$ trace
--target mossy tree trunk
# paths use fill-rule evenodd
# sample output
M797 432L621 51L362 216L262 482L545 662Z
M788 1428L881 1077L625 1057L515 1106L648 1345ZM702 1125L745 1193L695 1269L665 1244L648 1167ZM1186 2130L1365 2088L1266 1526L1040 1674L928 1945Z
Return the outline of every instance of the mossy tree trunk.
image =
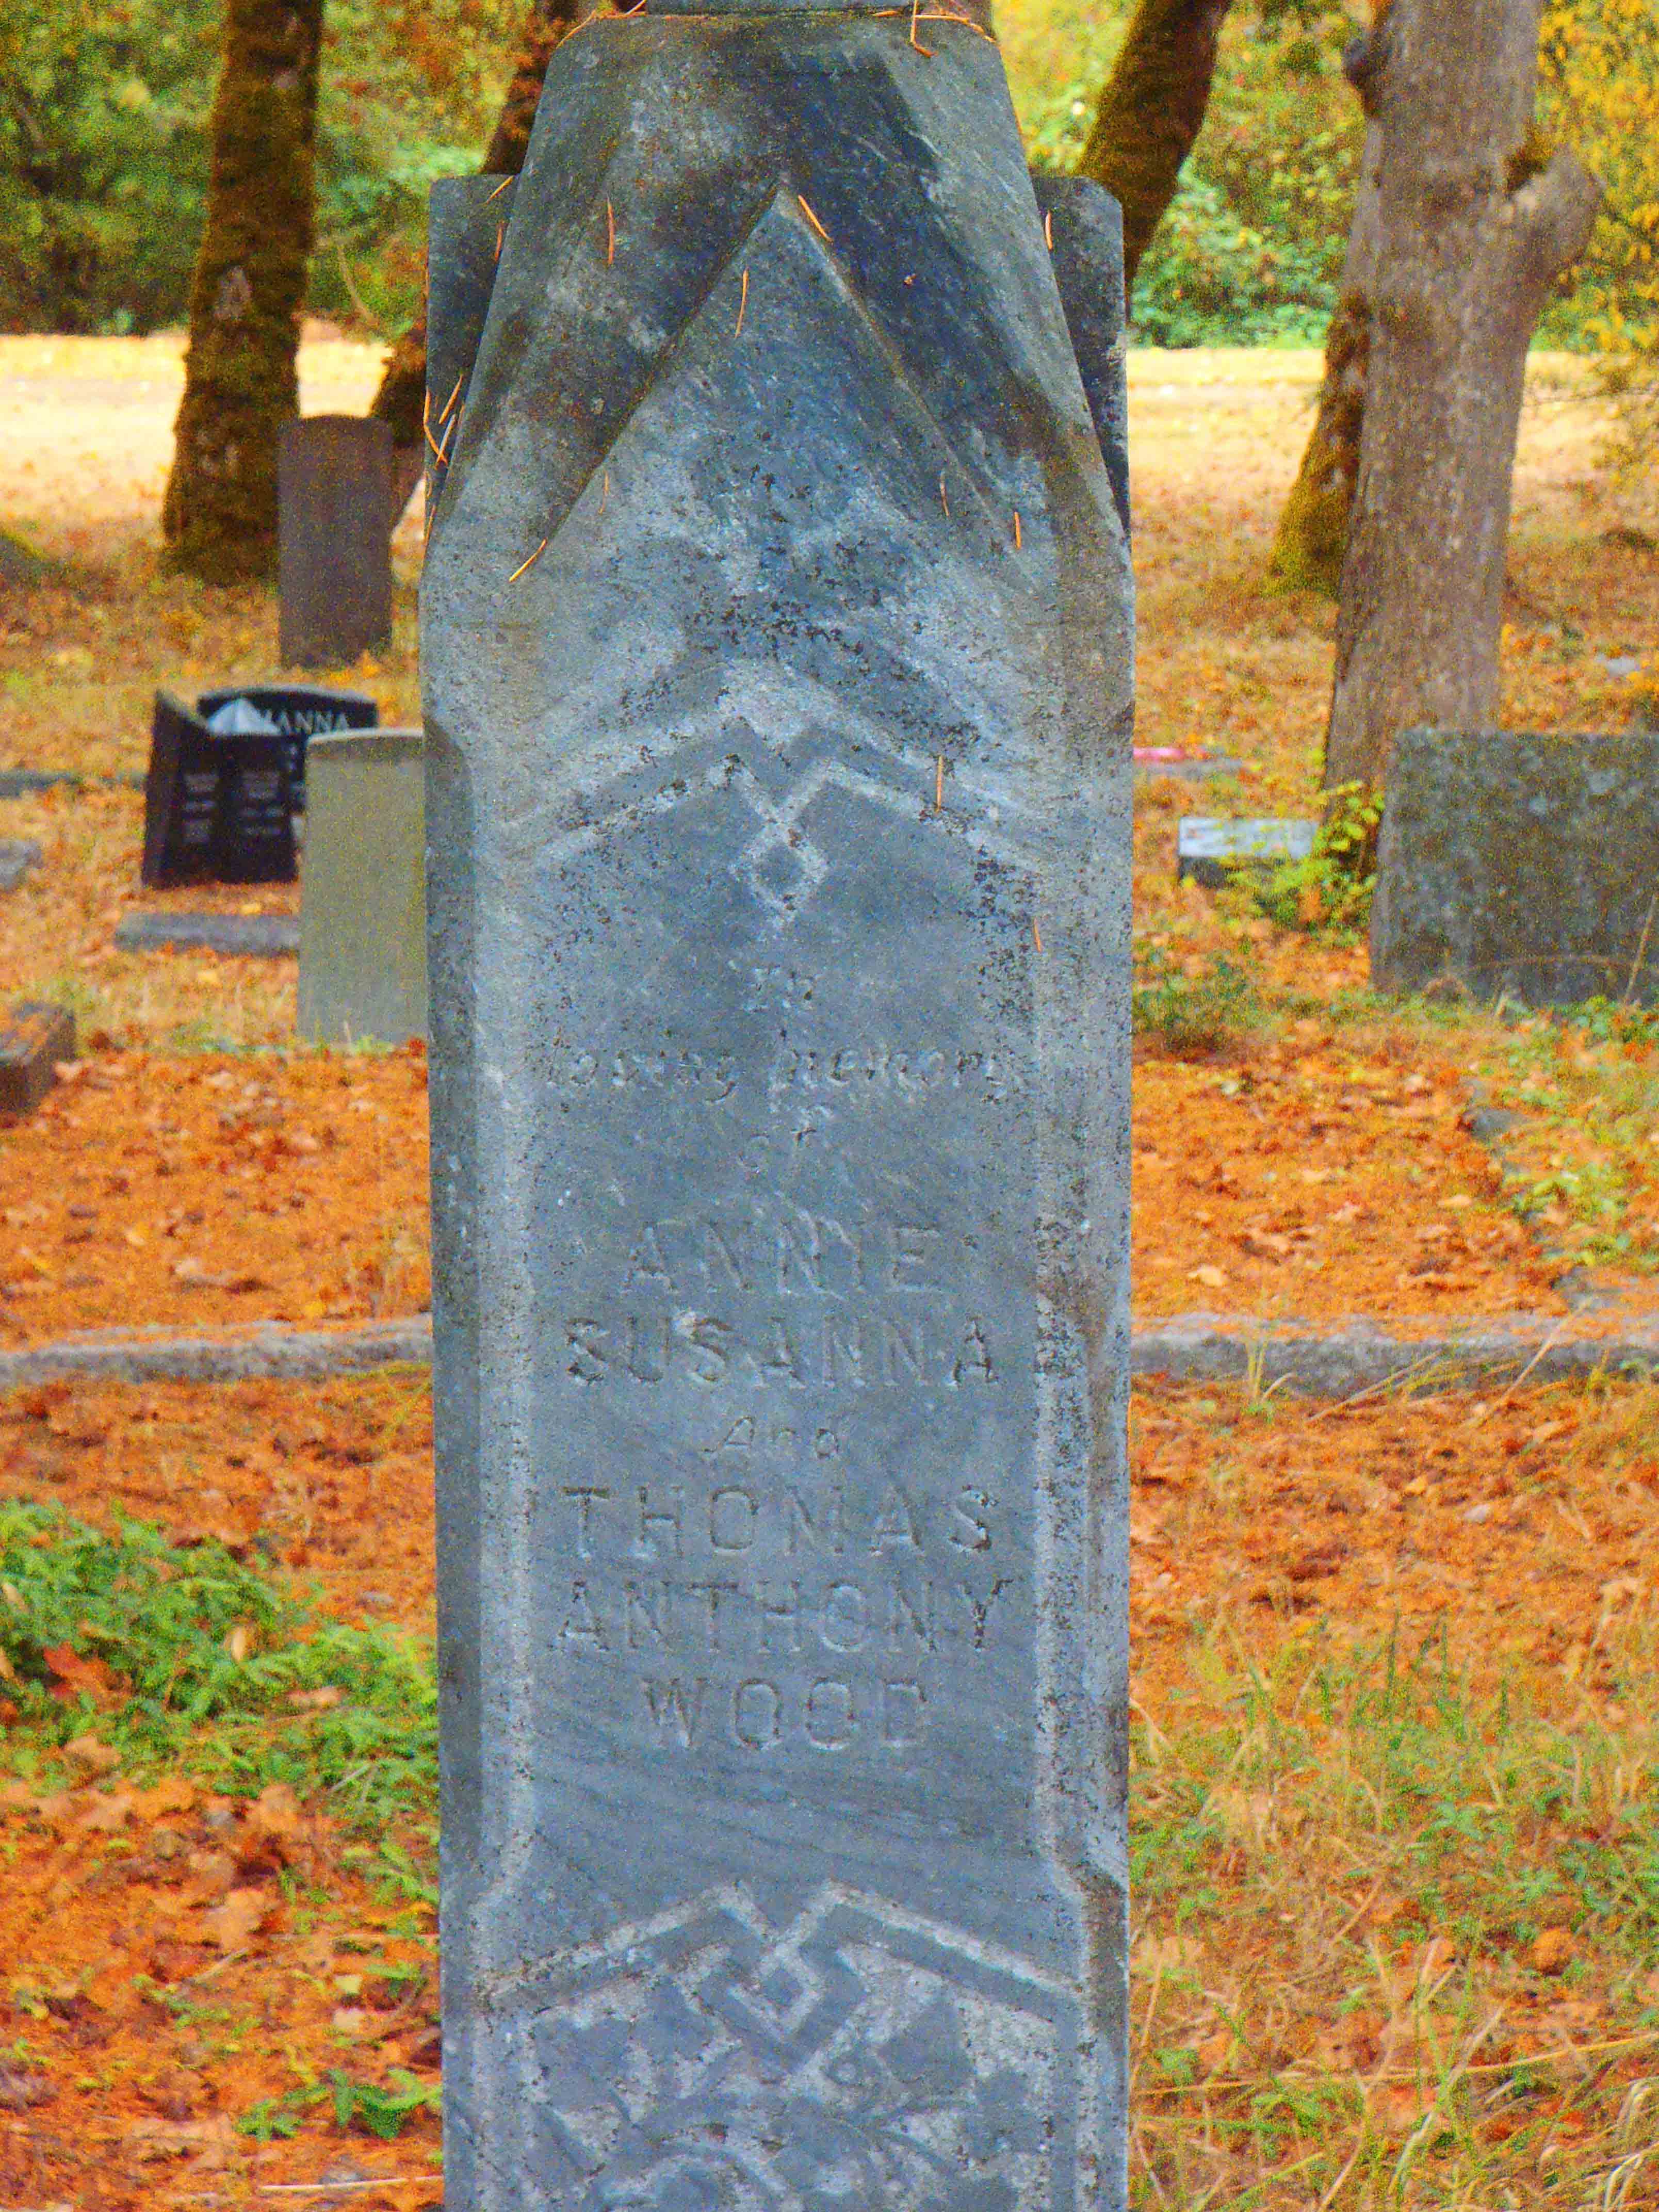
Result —
M206 221L191 289L185 386L176 428L174 459L163 510L163 530L173 564L214 583L269 576L277 553L276 444L280 425L297 413L296 354L313 228L315 121L324 0L226 0L223 69L211 123L211 163Z
M1600 187L1571 151L1558 151L1540 168L1533 120L1541 0L1469 0L1455 10L1437 0L1392 0L1373 96L1382 135L1370 358L1359 469L1340 586L1334 684L1325 758L1326 785L1382 782L1394 737L1415 725L1474 731L1492 726L1498 705L1498 649L1516 442L1528 346L1551 287L1587 245L1600 206Z
M1381 129L1374 120L1368 122L1358 186L1336 308L1328 329L1323 374L1315 424L1296 479L1279 521L1269 563L1269 573L1285 586L1314 589L1335 599L1339 587L1353 492L1358 476L1370 346L1371 292L1376 263Z
M1174 195L1182 167L1199 133L1208 103L1222 27L1231 0L1139 0L1099 104L1079 170L1116 197L1122 210L1126 293L1132 293L1138 264Z
M506 94L480 172L485 174L517 174L522 167L548 64L554 51L576 24L595 11L595 0L532 0ZM422 474L423 465L423 418L426 368L426 323L424 311L393 346L369 412L392 426L394 447L394 502L399 514Z

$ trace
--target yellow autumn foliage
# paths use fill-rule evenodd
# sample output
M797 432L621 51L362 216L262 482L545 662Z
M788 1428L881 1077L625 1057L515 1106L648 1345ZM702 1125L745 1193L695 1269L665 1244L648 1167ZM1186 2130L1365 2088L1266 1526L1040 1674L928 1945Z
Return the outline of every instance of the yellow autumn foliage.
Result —
M1581 328L1601 356L1607 388L1620 398L1626 460L1647 462L1659 442L1659 0L1547 0L1540 46L1540 121L1549 139L1571 145L1601 180L1606 196L1602 215L1585 258L1576 273L1575 301Z

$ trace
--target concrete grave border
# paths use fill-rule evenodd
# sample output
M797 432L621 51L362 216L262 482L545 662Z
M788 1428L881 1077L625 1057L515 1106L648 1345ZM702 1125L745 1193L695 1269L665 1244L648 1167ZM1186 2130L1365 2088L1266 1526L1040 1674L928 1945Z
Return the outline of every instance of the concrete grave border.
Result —
M1141 1325L1132 1333L1131 1368L1135 1376L1163 1375L1176 1382L1255 1382L1306 1396L1334 1399L1396 1389L1413 1392L1582 1379L1597 1373L1659 1375L1659 1313L1634 1315L1596 1329L1577 1318L1516 1312L1414 1325L1359 1317L1324 1331L1304 1322L1265 1323L1194 1312ZM276 1322L195 1334L109 1331L0 1353L0 1394L72 1377L131 1382L175 1380L207 1382L266 1379L307 1382L398 1365L428 1365L431 1359L431 1318L422 1316L349 1328L302 1329Z

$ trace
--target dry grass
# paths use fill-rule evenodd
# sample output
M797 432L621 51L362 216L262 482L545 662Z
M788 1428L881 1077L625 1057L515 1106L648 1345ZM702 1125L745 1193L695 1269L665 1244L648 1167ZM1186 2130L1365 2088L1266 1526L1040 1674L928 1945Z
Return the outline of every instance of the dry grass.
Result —
M1659 1391L1615 1384L1511 1401L1366 1405L1333 1418L1241 1392L1148 1390L1136 1401L1133 2143L1137 2205L1381 2212L1381 2208L1638 2207L1659 2197L1659 1851L1654 1844L1656 1732L1647 1708L1659 1631L1651 1560L1659 1505Z

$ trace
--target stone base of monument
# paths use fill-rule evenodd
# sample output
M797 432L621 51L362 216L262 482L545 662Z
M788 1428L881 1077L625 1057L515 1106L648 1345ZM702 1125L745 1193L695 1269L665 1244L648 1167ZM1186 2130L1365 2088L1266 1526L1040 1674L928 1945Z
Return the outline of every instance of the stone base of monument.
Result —
M1530 1005L1572 1005L1594 996L1659 1004L1659 731L1585 736L1416 731L1398 738L1391 760L1371 927L1371 972L1378 988L1408 992L1452 981L1483 1001L1506 996Z
M1269 868L1307 859L1312 853L1318 824L1310 820L1183 817L1178 826L1176 880L1192 882L1205 889L1219 889L1242 867Z
M292 916L284 915L245 916L185 912L167 914L143 913L126 915L117 926L113 939L118 949L131 951L203 951L233 957L289 957L299 950L299 925Z
M424 882L424 756L419 729L321 734L312 738L308 752L308 814L301 915L298 1029L304 1037L335 1042L373 1038L394 1042L426 1036L427 1015Z
M41 1002L21 1002L0 1028L0 1117L23 1117L35 1111L55 1081L57 1064L75 1057L76 1035L74 1016L65 1008Z

